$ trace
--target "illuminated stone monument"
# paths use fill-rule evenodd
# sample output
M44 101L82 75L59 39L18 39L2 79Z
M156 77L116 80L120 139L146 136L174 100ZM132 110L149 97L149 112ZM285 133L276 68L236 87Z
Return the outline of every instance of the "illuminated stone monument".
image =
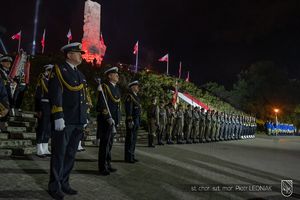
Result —
M106 47L104 43L100 38L101 32L100 33L101 6L99 3L89 0L85 1L84 18L83 34L82 43L82 49L87 53L83 55L83 57L87 62L91 62L94 64L98 64L95 66L100 66L101 63L106 50Z

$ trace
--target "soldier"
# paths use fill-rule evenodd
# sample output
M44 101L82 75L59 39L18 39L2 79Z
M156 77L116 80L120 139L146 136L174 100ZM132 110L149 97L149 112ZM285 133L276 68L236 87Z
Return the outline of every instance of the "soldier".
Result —
M37 112L38 124L36 130L37 152L37 156L42 157L44 157L51 154L48 149L48 142L51 135L51 122L50 118L51 114L51 108L49 99L48 86L50 74L52 70L53 66L53 65L49 64L44 66L45 70L43 74L42 72L39 76L35 93L35 111Z
M221 122L221 112L216 112L216 131L215 140L218 141L220 140L220 136Z
M210 137L212 141L216 141L216 137L217 121L217 111L212 110L211 113L211 130Z
M163 100L160 101L159 110L159 127L157 136L158 144L159 145L164 145L163 140L163 136L165 136L166 128L167 118L166 113L165 104Z
M205 109L203 108L201 108L199 115L200 116L199 127L199 140L201 143L205 142L205 138L206 124L206 116Z
M128 86L130 90L127 95L125 99L126 122L126 127L125 148L125 162L132 163L138 162L138 161L135 157L135 149L137 137L137 132L140 125L141 117L141 110L140 97L138 96L139 88L139 83L138 81L134 81L130 83L129 82Z
M175 118L175 111L173 106L170 102L167 106L166 104L166 114L167 118L166 131L166 138L167 144L174 144L174 139L175 137L173 133L172 135L173 131L174 124Z
M211 111L209 110L207 110L205 121L206 122L205 126L206 124L205 130L204 141L202 142L209 142L212 140L208 137L210 137L211 129L211 119L212 121L211 116Z
M0 121L2 121L2 119L6 116L9 111L9 102L7 92L2 80L0 78L0 119L1 119ZM0 131L1 133L1 128Z
M87 122L87 112L85 90L86 84L86 80L84 76L76 67L81 64L83 51L81 50L82 44L76 42L63 46L61 49L65 56L65 63L59 66L55 65L50 76L49 85L49 96L51 104L51 112L54 122L54 131L51 135L51 149L50 178L48 186L50 195L55 199L64 199L64 193L70 195L76 195L78 192L71 187L69 183L69 176L72 169L73 168L78 145L83 133L83 127Z
M99 96L98 94L97 110L98 114L97 119L98 127L100 134L99 158L98 162L98 166L100 175L106 176L113 172L117 171L116 169L112 168L111 163L111 151L113 143L113 139L116 133L116 128L119 124L120 120L120 107L121 95L117 84L119 80L118 69L117 67L111 67L104 72L108 80L98 86Z
M153 98L152 99L152 104L149 106L147 114L148 120L148 127L149 131L148 136L148 146L154 148L155 146L153 142L154 142L154 138L156 135L159 128L159 107L157 104L157 98L155 97Z
M13 59L9 56L2 55L0 58L0 75L7 92L8 97L9 101L10 107L14 107L14 100L13 102L14 92L17 85L17 83L9 78L9 75L11 66Z
M192 130L191 139L193 143L199 143L199 124L200 118L199 107L195 107L193 111L193 119Z
M183 138L183 134L184 118L184 114L182 105L180 104L177 109L176 114L175 122L174 127L174 131L173 129L174 133L172 134L176 135L177 139L177 144L184 144Z
M187 144L192 144L192 142L190 138L191 138L191 132L193 120L193 113L192 106L189 104L187 107L187 108L184 114L184 138Z
M219 116L219 124L220 128L219 133L219 139L222 141L224 141L224 137L225 123L225 113L223 112L221 112Z

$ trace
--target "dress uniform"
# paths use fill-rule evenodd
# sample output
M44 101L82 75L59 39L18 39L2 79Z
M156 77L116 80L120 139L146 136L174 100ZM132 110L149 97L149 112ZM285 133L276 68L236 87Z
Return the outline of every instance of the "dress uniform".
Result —
M139 83L138 81L134 81L130 83L129 82L128 86L130 89L129 93L126 96L125 100L126 122L126 127L125 148L125 161L131 163L137 162L138 161L135 157L135 149L137 137L137 133L139 126L140 128L141 114L141 107L140 98L137 93L138 91L138 87Z
M72 195L77 194L77 191L71 188L69 182L69 176L72 169L73 168L78 145L83 133L83 127L87 122L86 90L86 80L84 76L76 67L81 63L83 51L81 49L81 43L71 43L61 48L61 51L65 53L66 62L60 65L55 65L50 76L49 85L49 96L51 104L51 112L54 123L54 130L51 136L51 156L50 179L48 186L50 195L56 199L64 199L64 194Z
M152 100L152 103L149 107L147 112L148 124L149 133L148 134L148 146L151 147L155 147L154 143L154 137L156 136L157 132L159 129L159 107L157 104L157 99L155 96Z
M7 92L2 80L0 78L0 119L2 120L7 114L9 110L9 102Z
M111 167L111 153L113 142L114 137L116 133L115 129L119 124L121 111L120 113L121 94L119 88L117 84L119 80L118 69L117 67L111 67L104 72L108 80L101 84L102 90L98 90L100 91L98 96L97 107L98 116L97 117L98 131L100 134L99 158L98 163L98 167L100 174L105 176L110 174L110 172L114 172L117 170Z
M35 93L35 111L37 112L38 120L38 124L36 130L37 151L37 155L42 157L50 154L49 150L48 149L48 142L51 135L51 122L50 118L51 114L51 108L49 98L48 88L49 76L52 70L53 66L49 64L44 66L45 70L45 72L41 74L38 78L38 81Z
M164 101L160 101L159 110L159 128L157 134L157 139L158 145L164 145L163 140L164 135L165 137L166 127L167 119L165 105L164 106Z
M14 93L17 83L12 80L9 79L10 68L11 66L12 61L13 61L11 57L9 56L2 55L0 58L0 76L6 89L9 101L10 107L14 107L14 100L13 102L14 97Z

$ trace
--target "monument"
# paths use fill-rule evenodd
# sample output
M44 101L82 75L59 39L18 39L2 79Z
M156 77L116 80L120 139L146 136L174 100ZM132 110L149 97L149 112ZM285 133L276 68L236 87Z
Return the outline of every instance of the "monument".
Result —
M100 28L101 20L101 6L99 3L89 0L85 1L84 18L83 34L82 43L82 49L87 53L83 55L83 57L87 62L91 62L96 65L93 66L100 66L101 63L103 59L106 49L101 33L101 26Z

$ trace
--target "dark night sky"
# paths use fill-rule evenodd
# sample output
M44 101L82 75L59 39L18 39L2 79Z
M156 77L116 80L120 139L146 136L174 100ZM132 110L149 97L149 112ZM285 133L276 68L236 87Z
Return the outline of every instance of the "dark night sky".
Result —
M183 70L191 70L191 80L199 84L209 81L213 81L230 86L236 79L237 73L243 68L251 63L261 60L272 60L288 70L292 79L300 75L300 20L300 1L296 0L196 0L104 0L97 0L102 6L102 30L105 42L108 48L105 57L106 62L112 62L134 63L134 56L132 50L136 40L140 40L140 50L141 64L153 66L162 73L165 69L165 64L157 62L158 58L169 52L170 56L170 70L172 74L177 75L179 61L183 61ZM66 34L70 26L72 30L74 41L80 41L82 36L84 0L41 0L38 30L38 44L41 38L43 27L47 28L46 52L58 51L61 46L67 42ZM32 38L35 0L7 0L2 2L0 16L0 26L4 26L8 30L2 39L10 52L17 48L17 41L10 41L10 36L22 29L23 39L22 47L29 51ZM187 73L183 72L183 77Z

